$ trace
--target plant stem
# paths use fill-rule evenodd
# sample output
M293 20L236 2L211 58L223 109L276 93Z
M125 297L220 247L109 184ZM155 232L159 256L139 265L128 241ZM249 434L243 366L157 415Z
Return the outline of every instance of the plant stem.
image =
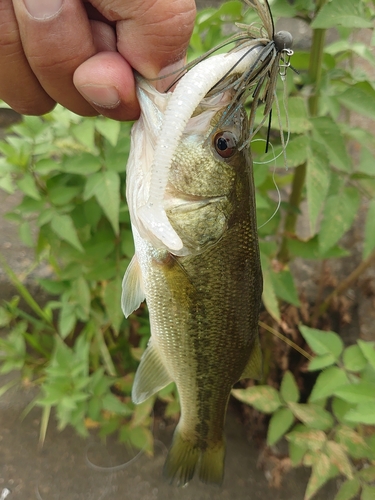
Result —
M53 323L46 313L42 310L38 303L34 300L30 293L7 263L3 255L0 252L0 262L3 267L5 272L9 278L12 283L25 301L34 312L48 325L56 332Z
M331 302L336 296L340 295L346 291L350 286L372 263L375 258L375 249L371 254L354 269L350 275L346 278L333 290L319 307L319 313L322 314L326 311L329 306Z
M284 225L283 236L279 251L278 258L281 262L286 263L290 260L288 245L288 237L295 234L298 215L307 172L307 162L295 168L291 191L289 199L289 209L286 215ZM322 65L326 29L315 29L313 32L313 37L308 71L310 83L313 85L313 92L309 99L308 105L310 117L317 116L319 104L319 91L322 72ZM326 0L318 0L315 15L317 14L321 7L325 4Z
M290 339L265 323L259 320L258 322L259 326L260 326L278 338L297 351L310 361L313 359L313 356L303 349Z

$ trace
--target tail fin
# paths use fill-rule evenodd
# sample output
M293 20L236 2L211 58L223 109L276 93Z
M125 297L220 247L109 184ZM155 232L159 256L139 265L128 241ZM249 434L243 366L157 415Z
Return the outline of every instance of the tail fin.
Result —
M221 485L223 480L224 471L225 446L223 441L219 443L215 443L215 446L201 450L197 445L190 441L183 439L177 428L174 435L173 442L165 462L163 473L167 480L172 484L176 481L178 486L184 486L193 478L196 468L199 467L199 478L203 483Z

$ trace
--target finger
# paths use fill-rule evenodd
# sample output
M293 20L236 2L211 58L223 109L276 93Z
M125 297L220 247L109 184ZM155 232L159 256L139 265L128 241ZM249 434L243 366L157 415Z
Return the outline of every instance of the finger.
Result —
M73 83L73 74L77 67L96 53L95 43L91 32L91 26L81 0L13 0L15 12L25 55L34 74L45 91L52 99L78 114L90 116L98 114L76 89Z
M113 28L105 23L94 20L90 20L91 29L96 52L116 51L116 36Z
M91 2L108 20L117 22L116 26L118 42L117 46L118 50L134 69L147 78L155 78L163 68L183 59L187 48L194 23L196 10L194 0L135 0L126 2L122 0L91 0Z
M101 52L89 59L78 67L74 74L74 84L79 91L91 104L100 113L111 118L119 120L134 120L138 118L140 110L135 91L135 84L133 72L131 67L118 52Z
M6 102L16 111L22 114L43 114L49 111L54 107L55 103L42 88L38 80L35 76L28 63L23 50L18 27L11 0L1 0L0 5L0 98Z

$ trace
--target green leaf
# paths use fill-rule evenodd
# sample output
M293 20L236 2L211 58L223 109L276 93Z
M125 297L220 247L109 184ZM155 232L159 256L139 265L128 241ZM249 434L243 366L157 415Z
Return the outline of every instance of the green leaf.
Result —
M311 127L311 123L308 117L307 109L306 104L306 100L300 96L288 97L287 107L289 126L290 133L305 134L309 131ZM285 115L285 110L283 106L280 106L280 114L283 126L285 130L287 129Z
M358 163L356 166L356 172L363 174L367 176L374 177L375 175L373 161L374 157L372 152L367 146L362 146L360 154L360 158ZM371 141L373 141L373 136L371 136Z
M107 393L102 399L102 404L104 409L111 412L121 415L128 416L132 413L131 412L128 406L120 401L116 396L111 393Z
M105 172L100 172L88 177L84 191L84 199L87 200L94 195L111 224L116 234L119 232L119 220L120 198L120 179L118 173L113 171L103 171Z
M353 0L333 0L324 4L318 13L311 26L314 29L320 28L321 29L331 28L339 26L350 28L371 28L372 24L370 20L366 20L363 12L361 2L353 2Z
M99 171L101 167L101 163L100 158L86 152L83 152L72 157L70 156L65 158L63 163L64 171L68 173L79 174L77 175L86 176L91 175Z
M36 200L40 200L41 198L40 194L36 186L35 180L33 176L31 174L27 173L26 173L23 178L20 179L17 183L19 189L28 196Z
M267 444L270 446L274 445L290 428L294 422L294 416L289 408L279 408L271 417L268 429L267 438Z
M368 382L362 382L355 384L348 385L335 390L334 394L344 400L350 403L358 403L375 402L375 385Z
M319 245L319 240L317 235L312 238L306 241L298 239L290 239L288 242L288 247L293 256L300 257L307 259L316 259L321 260L331 258L337 258L344 257L350 255L348 251L338 246L337 245L333 247L322 253Z
M325 252L338 242L338 241L352 225L357 213L360 203L360 196L358 190L354 188L348 187L342 193L328 197L323 212L323 222L322 220L319 236L319 244L321 252Z
M149 398L149 399L140 404L135 406L133 414L131 423L132 427L136 427L142 425L148 425L150 421L150 414L154 406L155 398Z
M298 307L300 303L292 274L287 268L279 272L276 272L272 270L270 274L273 283L273 287L277 296L281 299L285 301Z
M337 427L335 435L335 440L343 446L349 455L355 459L361 459L369 457L371 451L368 445L363 437L357 432L353 429L345 425L341 425Z
M375 486L371 486L364 484L362 487L362 489L361 500L374 500L375 496Z
M264 304L267 310L276 321L280 322L281 318L280 313L278 302L273 284L273 283L269 269L264 268L263 273L263 294L262 296Z
M338 443L331 440L329 440L326 444L325 450L329 458L330 458L331 464L335 465L340 472L349 479L353 479L353 474L352 467L344 447Z
M358 474L360 478L369 483L374 482L375 482L375 465L370 465L361 469Z
M9 194L13 194L15 190L14 181L12 175L9 173L5 174L1 174L3 175L0 177L0 188Z
M333 418L329 412L317 405L309 404L288 403L288 405L291 410L296 418L297 418L306 425L314 429L323 430L327 430L331 428L334 422Z
M323 371L318 377L315 383L311 394L309 398L309 402L315 402L333 395L337 389L347 385L349 382L348 378L344 370L335 366L333 366Z
M6 326L8 326L12 319L12 316L4 307L0 306L0 328L2 328Z
M103 174L102 183L98 186L95 192L95 196L114 229L115 234L119 234L119 220L120 198L120 179L118 173L112 171L108 171Z
M24 221L20 226L19 229L20 238L23 244L29 247L33 247L34 245L34 240L32 232L30 223L28 221Z
M138 427L131 430L129 436L131 444L132 444L137 448L148 452L152 452L153 436L150 429L142 427Z
M308 430L304 431L294 430L285 436L287 440L304 449L308 449L312 451L316 452L322 449L325 444L327 440L327 436L323 431L317 430Z
M107 118L101 117L95 121L95 126L96 130L100 133L109 141L112 146L116 146L118 139L121 127L120 122Z
M369 82L360 82L353 86L347 87L345 91L337 97L340 103L350 110L354 111L356 113L360 113L372 119L374 118L375 114L375 89L371 86Z
M96 151L95 142L95 125L96 119L84 118L86 119L81 120L79 124L73 125L71 128L71 132L75 139L83 145L90 151L94 152Z
M59 169L60 164L55 160L57 159L47 158L41 158L35 162L34 167L36 172L41 175L46 176L52 173L53 172L60 170Z
M351 500L357 497L358 494L361 488L361 485L358 479L351 479L353 480L348 480L343 483L340 488L334 499L335 500Z
M327 116L327 117L312 118L313 128L313 137L320 145L324 147L328 155L330 162L338 169L346 172L350 172L352 163L346 148L346 143L339 127L333 119Z
M58 326L61 337L64 339L72 332L75 326L77 318L76 319L75 309L74 305L67 302L64 302L60 310Z
M280 389L280 393L285 402L298 402L300 396L298 387L294 377L292 373L288 369L284 375L282 380Z
M282 404L278 392L273 388L269 386L255 386L250 388L242 389L232 389L232 395L242 402L252 406L258 410L264 413L272 413L278 409Z
M331 354L323 354L325 355L317 356L310 361L308 368L309 371L316 371L330 366L336 363L337 360L336 357Z
M49 190L49 201L53 204L57 206L63 206L68 204L76 196L80 193L81 189L79 186L71 186L57 185Z
M356 409L349 410L349 411L345 416L345 420L349 422L353 422L365 424L370 425L375 425L375 402L370 402L366 403L361 403L357 405Z
M358 345L354 345L347 347L344 351L343 356L343 360L345 368L350 371L355 372L359 372L363 370L367 365L367 361Z
M81 252L85 252L78 238L77 233L72 220L69 215L62 215L55 213L51 220L51 228L54 233L58 236L65 241L69 243L75 248Z
M346 413L356 405L354 405L349 403L337 397L333 397L332 402L332 409L333 413L338 421L340 422L344 422Z
M365 230L363 246L363 259L366 259L374 251L375 247L375 232L374 228L375 214L375 199L372 199L369 203L365 226Z
M114 329L118 334L121 323L123 319L123 313L121 307L120 300L122 288L122 279L118 276L115 280L108 282L104 290L103 300L110 320Z
M330 462L330 458L324 453L320 453L318 456L314 456L312 471L308 483L305 494L304 500L310 500L321 487L330 479L338 475L338 471L336 467Z
M72 299L77 303L76 310L76 314L81 321L87 321L89 317L90 313L91 301L91 293L90 288L87 282L82 275L72 282Z
M338 359L343 349L343 343L340 337L336 333L329 331L322 331L302 325L301 324L300 329L302 335L310 347L317 355L321 355L330 354L336 359Z
M321 211L328 193L331 176L327 155L323 148L315 142L313 140L313 153L309 155L307 162L306 185L310 224L310 225L314 233L317 219Z
M357 342L364 356L373 368L375 369L375 344L372 342L367 342L360 340L357 341Z

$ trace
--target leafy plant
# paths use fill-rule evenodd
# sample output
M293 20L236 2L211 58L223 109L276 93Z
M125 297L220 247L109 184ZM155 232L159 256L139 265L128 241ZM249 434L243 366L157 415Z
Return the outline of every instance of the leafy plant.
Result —
M236 398L260 411L271 415L267 437L267 444L273 447L283 436L288 441L290 461L294 467L304 465L313 468L306 490L305 500L309 500L328 480L342 475L344 479L334 500L350 500L360 495L361 500L367 500L375 496L375 434L373 430L375 423L375 344L358 340L356 344L345 348L340 337L333 332L317 330L301 325L301 333L315 355L307 369L312 372L321 369L307 403L300 403L300 390L294 376L290 371L286 371L282 379L279 390L269 386L255 386L244 389L236 389L232 391Z
M0 308L0 325L10 331L0 342L1 374L17 369L21 370L21 379L41 384L41 395L32 403L43 407L44 417L40 435L43 440L51 408L55 407L60 429L70 423L80 434L87 434L87 426L98 426L102 434L119 430L120 439L152 450L152 438L148 414L152 404L148 403L146 412L130 403L131 382L140 350L144 349L149 333L148 324L142 316L132 323L124 319L120 306L122 277L133 253L133 246L128 211L124 198L125 168L129 147L130 124L116 122L103 118L83 119L59 107L45 117L24 117L22 123L13 126L9 135L0 144L1 187L10 193L18 190L23 193L23 201L6 217L19 223L20 237L24 244L35 249L37 262L49 268L49 277L38 279L38 283L48 294L57 297L43 306L36 301L1 257L1 263L33 314L26 313L17 298ZM33 235L32 225L37 227L36 242Z

